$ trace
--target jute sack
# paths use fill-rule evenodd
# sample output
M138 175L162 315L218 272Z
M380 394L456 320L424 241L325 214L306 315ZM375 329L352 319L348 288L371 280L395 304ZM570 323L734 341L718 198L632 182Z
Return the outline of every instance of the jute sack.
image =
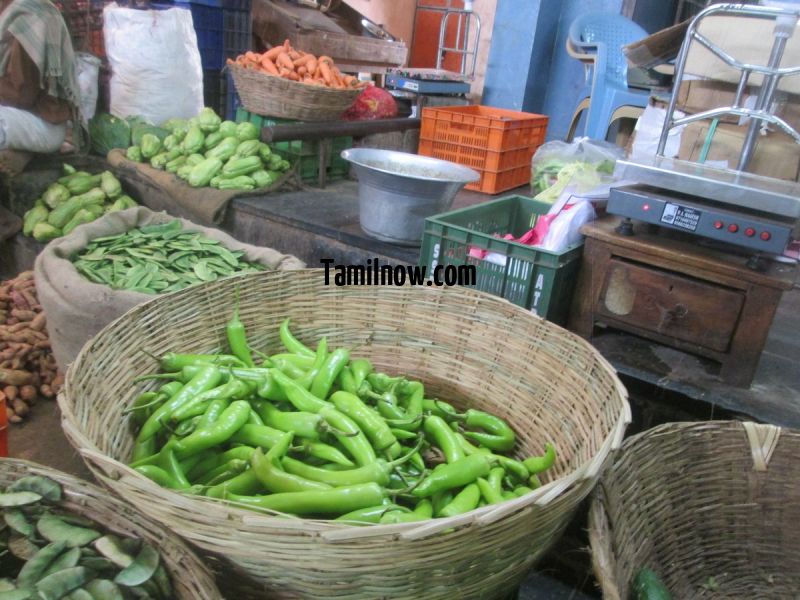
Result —
M123 211L110 213L90 223L78 227L68 235L50 242L36 259L34 270L38 296L47 316L47 328L57 365L63 370L73 361L84 344L108 324L132 308L158 296L123 290L115 290L108 286L93 283L80 275L69 259L89 244L95 238L119 234L137 227L167 222L175 218L165 213L155 213L142 206ZM179 218L185 230L201 232L207 237L218 241L228 249L244 251L247 260L265 265L268 269L287 270L304 268L304 263L294 256L281 253L273 249L244 244L217 229L204 227Z

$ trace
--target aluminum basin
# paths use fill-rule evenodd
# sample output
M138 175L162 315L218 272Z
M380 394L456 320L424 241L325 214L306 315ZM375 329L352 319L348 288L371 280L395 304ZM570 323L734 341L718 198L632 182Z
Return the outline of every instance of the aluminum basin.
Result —
M415 246L420 245L426 218L449 209L457 192L466 184L479 180L480 174L472 169L447 161L400 152L366 148L343 150L341 157L352 163L358 177L360 224L364 232L371 237L384 241L402 245Z

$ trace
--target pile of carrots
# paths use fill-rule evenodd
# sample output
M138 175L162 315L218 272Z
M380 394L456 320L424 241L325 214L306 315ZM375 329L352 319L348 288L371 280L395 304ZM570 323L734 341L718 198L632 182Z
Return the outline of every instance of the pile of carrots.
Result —
M323 55L318 57L312 54L293 49L290 43L287 39L282 45L276 46L261 54L250 51L238 56L235 60L228 59L228 64L235 64L244 68L253 69L268 75L276 76L298 82L338 89L358 89L368 86L369 82L360 82L355 76L342 74L331 58Z

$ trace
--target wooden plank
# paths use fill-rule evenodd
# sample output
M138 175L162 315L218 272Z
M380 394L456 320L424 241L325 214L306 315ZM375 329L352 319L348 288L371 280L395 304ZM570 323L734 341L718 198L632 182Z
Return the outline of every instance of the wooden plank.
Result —
M372 65L399 66L405 63L408 52L407 46L402 42L393 42L362 36L348 34L345 30L319 11L294 6L290 12L288 5L279 5L269 0L253 0L252 8L253 24L253 32L265 47L282 43L285 39L289 39L291 44L298 49L318 55L328 55L338 63L364 63ZM312 19L306 20L307 13L315 13Z
M569 322L569 329L588 339L592 336L594 325L594 308L598 304L603 284L611 256L610 250L608 245L588 237L585 242L582 263L574 293Z
M611 259L597 309L597 313L665 336L723 352L727 350L734 332L744 300L744 294L740 291L735 291L691 279L672 273L639 266L616 259Z
M629 249L647 256L658 257L669 263L680 266L681 270L688 271L692 267L699 273L716 273L745 282L786 290L790 289L797 277L798 270L796 266L770 262L766 272L760 272L747 268L748 255L740 255L699 245L697 236L682 237L675 232L658 229L654 231L646 224L634 222L634 236L622 236L613 231L619 222L619 217L609 216L587 224L580 230L584 235L609 243L617 247Z

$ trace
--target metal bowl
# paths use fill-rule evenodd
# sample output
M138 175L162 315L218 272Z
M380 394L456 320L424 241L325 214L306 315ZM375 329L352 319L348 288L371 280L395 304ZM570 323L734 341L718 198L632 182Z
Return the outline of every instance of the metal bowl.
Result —
M360 225L364 232L371 237L396 244L412 246L420 245L426 218L449 209L456 194L465 184L479 180L480 174L472 169L447 161L400 152L366 148L343 150L341 157L352 163L358 177L359 191Z

